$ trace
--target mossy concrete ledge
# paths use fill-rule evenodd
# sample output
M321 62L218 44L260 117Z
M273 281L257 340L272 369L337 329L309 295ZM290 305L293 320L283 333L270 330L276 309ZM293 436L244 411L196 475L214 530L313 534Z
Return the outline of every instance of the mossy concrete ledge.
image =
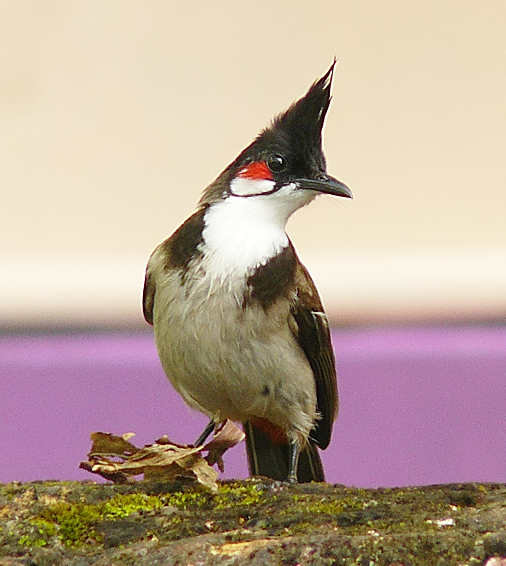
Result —
M142 482L126 485L97 484L92 482L43 482L0 484L0 566L100 566L251 565L358 565L363 566L468 565L499 564L506 555L506 484L458 484L388 489L363 489L323 484L289 485L259 480L221 482L216 492L185 482L156 483Z

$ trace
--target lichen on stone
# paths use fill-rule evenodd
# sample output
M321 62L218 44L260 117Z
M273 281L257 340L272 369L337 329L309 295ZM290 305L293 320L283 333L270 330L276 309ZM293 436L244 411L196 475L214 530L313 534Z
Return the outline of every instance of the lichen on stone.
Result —
M193 483L177 482L140 482L130 485L111 485L86 482L40 482L0 485L0 565L3 557L15 557L28 563L74 566L84 557L96 564L141 564L145 566L167 562L167 557L182 562L232 566L242 564L331 564L431 566L436 562L450 566L479 565L491 557L506 553L506 486L501 484L464 484L369 490L326 484L292 485L260 479L220 482L216 492Z

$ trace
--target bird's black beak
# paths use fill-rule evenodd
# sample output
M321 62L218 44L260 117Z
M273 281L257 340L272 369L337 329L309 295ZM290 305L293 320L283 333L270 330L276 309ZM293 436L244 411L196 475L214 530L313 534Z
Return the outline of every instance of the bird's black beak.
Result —
M318 173L314 179L297 179L296 182L301 189L313 190L321 193L348 198L353 198L352 192L347 185L325 173Z

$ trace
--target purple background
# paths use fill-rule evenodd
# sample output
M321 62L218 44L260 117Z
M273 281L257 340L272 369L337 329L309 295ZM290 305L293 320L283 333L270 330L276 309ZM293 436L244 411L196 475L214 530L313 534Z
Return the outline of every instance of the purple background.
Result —
M333 331L339 374L341 409L331 446L323 454L328 481L366 487L476 481L506 482L506 328L502 327L373 329ZM122 433L133 431L137 445L149 443L164 434L179 442L193 442L207 421L205 417L188 409L171 387L160 366L151 334L141 332L128 334L29 336L4 336L0 341L0 482L48 479L83 479L94 477L77 467L90 448L90 431ZM226 477L243 477L247 474L243 445L226 454Z

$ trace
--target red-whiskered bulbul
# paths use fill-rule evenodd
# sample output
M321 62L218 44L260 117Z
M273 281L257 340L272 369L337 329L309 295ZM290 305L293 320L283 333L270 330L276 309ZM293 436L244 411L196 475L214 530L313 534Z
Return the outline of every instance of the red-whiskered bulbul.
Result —
M242 423L246 436L249 473L292 482L324 481L324 473L318 450L327 448L338 409L338 398L335 363L327 319L316 287L285 232L286 223L291 214L322 193L352 198L351 190L346 185L327 174L322 145L322 128L330 102L334 63L329 71L312 85L306 95L281 114L205 189L195 212L166 240L155 249L147 266L143 297L144 317L153 326L160 360L169 379L188 405L208 415L211 420L196 444L201 443L225 418Z

